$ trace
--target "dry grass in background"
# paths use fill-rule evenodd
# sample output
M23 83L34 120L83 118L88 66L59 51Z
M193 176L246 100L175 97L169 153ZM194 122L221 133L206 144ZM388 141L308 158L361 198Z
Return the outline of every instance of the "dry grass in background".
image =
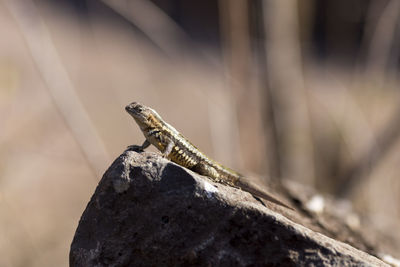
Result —
M80 217L102 174L115 158L130 144L141 144L144 138L132 119L125 113L124 106L133 101L138 101L154 108L203 151L227 165L245 172L259 173L263 180L275 172L266 158L274 156L269 141L270 129L264 127L265 116L259 112L265 104L265 75L247 55L246 30L235 27L233 17L244 24L248 19L243 11L250 7L220 2L224 55L222 61L212 53L199 50L191 51L177 47L178 40L189 38L165 17L161 17L161 23L170 34L155 34L149 38L161 47L162 52L149 45L147 40L133 33L131 27L122 20L105 19L94 14L87 20L81 20L72 13L45 5L31 4L27 10L20 1L7 0L0 3L0 171L0 266L64 266L68 264L69 246ZM296 8L277 4L273 9L281 28L266 20L264 30L272 36L277 35L269 44L268 49L277 50L274 57L267 59L269 88L282 87L286 90L276 93L284 100L287 123L283 130L289 143L285 147L285 154L291 157L279 172L282 177L293 179L318 187L322 191L334 193L342 172L356 164L374 143L380 144L381 129L387 129L399 105L399 78L385 73L383 83L380 71L358 72L349 67L321 66L308 59L295 58L302 52L298 50L288 56L279 52L283 44L292 44L285 49L296 49L295 31L280 39L279 32L293 30L291 22L284 19ZM400 162L399 143L393 141L386 153L378 154L381 158L351 194L350 198L366 220L370 220L381 230L398 229L400 220L398 167ZM136 23L151 32L156 25L152 28L136 14ZM158 10L144 5L155 16L161 16ZM284 66L276 67L277 62L283 62ZM129 8L124 15L129 18ZM122 7L112 6L118 11Z

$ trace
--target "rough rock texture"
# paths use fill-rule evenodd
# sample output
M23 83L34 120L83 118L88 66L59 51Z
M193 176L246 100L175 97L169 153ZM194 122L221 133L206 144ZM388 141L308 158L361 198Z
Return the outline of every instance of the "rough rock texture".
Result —
M268 203L264 206L249 194L234 188L215 183L205 177L198 175L167 160L154 153L127 151L112 164L104 175L83 214L71 246L70 257L71 266L249 266L387 266L376 258L339 241L334 240L291 221L277 212L284 210Z

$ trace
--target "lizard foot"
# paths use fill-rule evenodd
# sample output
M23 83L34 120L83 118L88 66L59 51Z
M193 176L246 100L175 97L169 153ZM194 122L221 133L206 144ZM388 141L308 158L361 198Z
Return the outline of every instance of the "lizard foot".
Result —
M131 151L140 152L144 152L144 150L142 146L136 145L129 145L126 150Z

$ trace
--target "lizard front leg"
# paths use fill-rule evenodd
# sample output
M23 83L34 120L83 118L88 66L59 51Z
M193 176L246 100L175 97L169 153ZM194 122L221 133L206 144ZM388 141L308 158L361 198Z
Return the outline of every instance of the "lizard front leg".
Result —
M151 143L146 139L141 146L135 145L131 145L126 148L129 150L134 150L145 151L143 150L150 146Z

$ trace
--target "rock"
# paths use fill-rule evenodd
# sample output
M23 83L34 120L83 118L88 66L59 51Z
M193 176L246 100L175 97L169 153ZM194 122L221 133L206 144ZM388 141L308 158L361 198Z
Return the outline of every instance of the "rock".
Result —
M155 153L145 152L125 151L105 173L81 218L71 246L70 259L71 266L272 266L388 266L380 260L347 244L332 239L293 222L277 212L284 210L269 203L264 206L249 194L238 189L216 183L167 160Z

